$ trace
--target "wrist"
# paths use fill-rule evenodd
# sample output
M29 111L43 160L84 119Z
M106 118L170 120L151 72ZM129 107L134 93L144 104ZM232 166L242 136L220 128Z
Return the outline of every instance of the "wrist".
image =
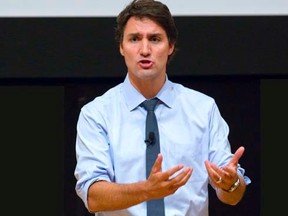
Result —
M221 189L223 190L230 193L235 191L240 185L240 178L238 177L236 181L232 184L230 188L226 190L227 189Z

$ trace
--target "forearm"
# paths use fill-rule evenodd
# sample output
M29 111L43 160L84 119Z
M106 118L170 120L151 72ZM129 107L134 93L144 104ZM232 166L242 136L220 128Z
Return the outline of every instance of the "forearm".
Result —
M231 192L227 192L227 191L220 189L222 188L217 188L217 195L220 200L224 203L231 205L236 205L242 198L245 192L246 188L246 184L242 176L239 175L240 184L235 191Z
M106 211L110 211L115 210L124 209L140 203L147 200L148 196L145 189L145 182L141 182L129 184L118 184L104 181L100 181L95 183L90 186L88 193L88 207L90 212Z

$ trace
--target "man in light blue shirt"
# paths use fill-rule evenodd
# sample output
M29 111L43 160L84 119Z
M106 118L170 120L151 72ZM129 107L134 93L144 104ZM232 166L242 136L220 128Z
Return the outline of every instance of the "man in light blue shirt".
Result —
M76 192L83 201L88 211L93 213L97 216L142 216L147 215L146 201L155 199L164 198L166 216L208 216L208 184L212 185L220 201L230 205L235 205L242 199L247 185L251 182L238 162L244 152L244 147L240 147L233 155L228 138L229 128L219 111L214 99L200 92L170 81L166 73L167 64L175 53L177 36L177 29L168 8L160 2L152 0L136 0L127 5L117 18L116 38L119 43L119 50L125 61L128 71L123 83L121 83L82 107L77 124L76 153L77 161L75 170L76 184ZM155 161L150 176L146 179L146 161L145 127L146 111L141 105L142 101L156 97L159 99L155 112L158 124L160 140L160 153Z

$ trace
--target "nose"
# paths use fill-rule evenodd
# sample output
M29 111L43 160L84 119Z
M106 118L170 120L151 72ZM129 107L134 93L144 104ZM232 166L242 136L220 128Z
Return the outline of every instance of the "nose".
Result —
M141 44L141 48L140 51L141 55L145 56L149 55L151 51L151 47L150 46L149 41L145 40L143 40Z

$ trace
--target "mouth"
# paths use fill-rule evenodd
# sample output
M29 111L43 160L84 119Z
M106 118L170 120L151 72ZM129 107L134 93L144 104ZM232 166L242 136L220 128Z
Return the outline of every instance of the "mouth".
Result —
M153 62L149 60L145 59L143 60L141 60L138 62L141 68L146 69L150 68L153 64Z

